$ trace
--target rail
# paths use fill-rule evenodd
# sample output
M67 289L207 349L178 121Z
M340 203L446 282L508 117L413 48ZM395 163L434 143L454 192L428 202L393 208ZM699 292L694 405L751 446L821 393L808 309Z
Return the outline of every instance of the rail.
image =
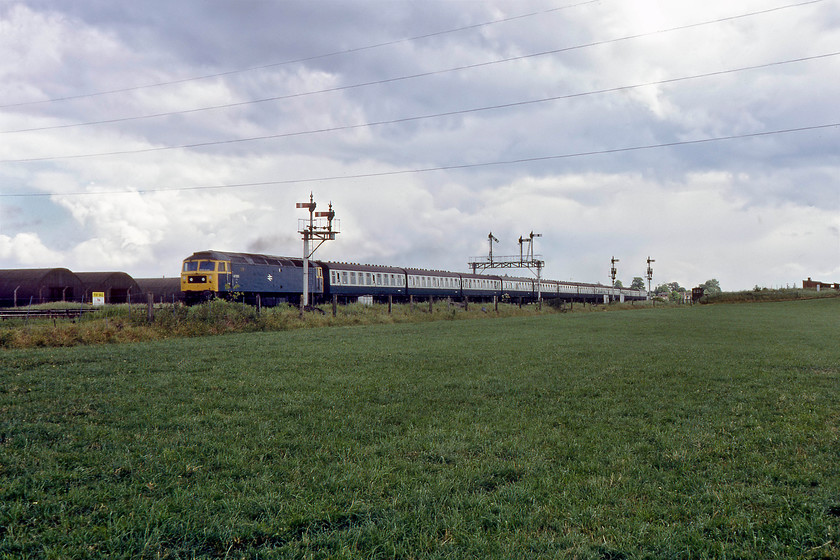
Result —
M87 313L97 310L99 308L85 307L79 307L77 308L51 309L0 309L0 320L17 318L75 318Z

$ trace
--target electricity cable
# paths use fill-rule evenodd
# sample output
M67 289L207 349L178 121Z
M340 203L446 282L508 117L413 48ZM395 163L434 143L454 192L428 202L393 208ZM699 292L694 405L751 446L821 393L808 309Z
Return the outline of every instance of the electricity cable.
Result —
M840 127L840 122L825 124L699 139L580 152L466 164L457 164L423 168L407 169L372 173L304 178L221 185L204 185L185 187L169 187L142 189L100 191L92 192L48 193L0 193L0 198L24 197L73 196L94 196L128 194L146 194L164 192L174 192L228 189L239 189L266 186L374 178L441 171L448 171L549 161L673 147L697 145L732 140L764 137Z
M660 80L636 84L530 100L416 116L407 117L383 121L377 121L319 129L275 134L244 138L217 140L173 146L165 146L128 150L82 154L1 160L0 163L25 163L138 154L179 149L190 149L310 135L405 123L410 122L525 106L601 94L612 93L656 85L671 84L691 80L718 76L838 56L840 51L829 53L732 69L722 70L695 75Z
M111 119L0 131L1 134L32 132L125 122L197 113L207 111L233 108L269 102L286 100L320 94L337 92L422 78L540 57L642 38L655 35L726 22L820 2L824 0L808 0L807 2L779 7L673 27L645 33L631 35L567 47L454 67L360 83L316 90L210 106L134 116L122 117ZM7 105L0 108L12 107Z
M390 46L444 35L537 16L599 2L600 0L588 0L583 2L489 21L425 34L412 37L399 39L317 55L310 56L262 65L210 74L117 89L41 100L0 105L0 109L26 106L73 100L89 97L95 97L118 93L123 93L145 89L227 76L327 58Z

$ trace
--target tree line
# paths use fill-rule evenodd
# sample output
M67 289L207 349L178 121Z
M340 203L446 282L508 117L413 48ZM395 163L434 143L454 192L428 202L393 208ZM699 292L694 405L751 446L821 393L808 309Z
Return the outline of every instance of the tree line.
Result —
M691 290L681 286L678 282L662 283L652 290L654 296L664 297L673 301L681 301L686 293ZM722 291L718 279L710 279L698 286L704 289L704 294L709 295L720 293ZM646 290L645 280L641 277L636 276L633 279L629 289ZM620 280L616 280L615 287L624 287Z

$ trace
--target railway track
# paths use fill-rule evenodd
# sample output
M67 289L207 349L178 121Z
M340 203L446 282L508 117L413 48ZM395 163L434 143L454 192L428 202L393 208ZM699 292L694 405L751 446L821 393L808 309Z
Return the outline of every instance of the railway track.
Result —
M88 307L81 307L77 308L51 309L0 309L0 320L10 319L47 318L76 318L88 313L96 310L96 308Z

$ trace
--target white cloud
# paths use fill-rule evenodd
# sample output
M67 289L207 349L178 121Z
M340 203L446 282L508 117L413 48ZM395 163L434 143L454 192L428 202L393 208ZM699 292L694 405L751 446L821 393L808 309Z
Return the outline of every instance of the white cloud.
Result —
M0 258L11 263L13 267L33 267L44 268L61 267L63 258L61 254L46 247L36 233L26 232L12 236L0 235Z

